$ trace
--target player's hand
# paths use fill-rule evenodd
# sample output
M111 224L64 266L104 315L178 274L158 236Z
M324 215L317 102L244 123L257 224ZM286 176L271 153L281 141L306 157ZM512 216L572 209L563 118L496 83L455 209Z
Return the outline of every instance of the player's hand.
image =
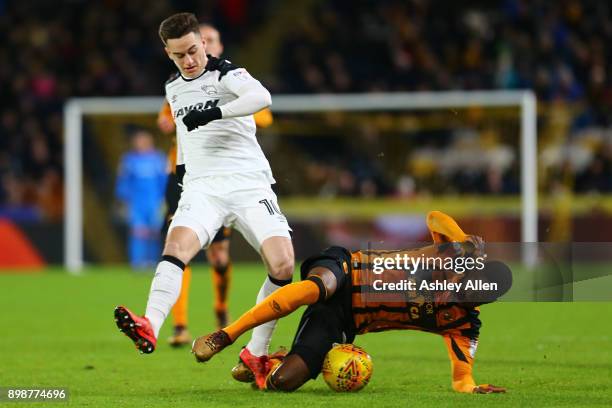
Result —
M482 385L475 386L473 389L472 393L480 394L501 393L505 393L507 389L503 387L499 387L491 384L480 384Z
M465 242L463 244L465 251L465 255L475 257L482 257L485 253L485 242L483 238L479 236L473 235L468 235Z
M188 112L182 120L186 127L188 131L192 131L200 126L203 126L214 120L221 119L222 117L221 110L218 106L213 108L204 110L192 110Z

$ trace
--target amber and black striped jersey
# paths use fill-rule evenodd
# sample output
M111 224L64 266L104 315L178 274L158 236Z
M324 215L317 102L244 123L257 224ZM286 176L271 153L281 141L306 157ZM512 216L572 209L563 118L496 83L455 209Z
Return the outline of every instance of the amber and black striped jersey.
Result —
M355 328L358 334L389 330L406 329L419 330L441 334L455 334L477 339L480 326L478 307L471 307L454 301L449 295L448 291L410 290L380 290L384 284L399 284L413 281L415 288L419 288L421 281L425 279L431 281L459 281L463 276L450 271L440 270L419 270L412 274L407 269L386 269L382 272L374 273L372 261L374 257L391 257L407 255L414 257L423 256L427 257L444 256L442 252L447 250L438 245L432 245L424 248L400 251L358 251L351 253L351 305Z

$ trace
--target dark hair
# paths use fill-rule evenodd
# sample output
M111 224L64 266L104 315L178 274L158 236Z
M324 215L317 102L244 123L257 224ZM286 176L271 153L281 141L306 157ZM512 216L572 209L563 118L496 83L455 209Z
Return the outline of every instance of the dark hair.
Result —
M168 39L174 39L179 38L191 32L199 33L199 23L195 15L191 13L184 12L175 14L167 18L160 24L158 33L163 43L166 44Z

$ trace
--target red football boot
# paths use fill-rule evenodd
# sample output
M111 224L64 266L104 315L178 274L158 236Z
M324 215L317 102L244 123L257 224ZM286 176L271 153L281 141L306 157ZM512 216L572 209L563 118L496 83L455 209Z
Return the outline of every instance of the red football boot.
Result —
M115 321L118 328L122 332L132 340L140 353L150 354L155 350L156 344L156 339L149 320L145 317L140 317L133 313L128 309L122 306L117 306L114 311Z
M247 383L253 383L255 379L254 375L251 369L243 362L242 358L239 358L238 363L232 369L232 377L237 381ZM273 368L285 358L288 352L286 348L281 345L278 350L268 356L269 364L269 368Z
M267 376L270 370L270 360L268 355L258 356L252 355L250 351L246 347L242 349L242 350L239 356L241 361L250 369L254 376L255 383L259 389L265 389L265 384Z

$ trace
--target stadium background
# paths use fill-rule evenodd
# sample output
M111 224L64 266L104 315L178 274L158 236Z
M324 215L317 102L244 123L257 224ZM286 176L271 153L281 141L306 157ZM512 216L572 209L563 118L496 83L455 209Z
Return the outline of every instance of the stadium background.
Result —
M0 336L0 384L68 385L86 405L108 405L111 394L115 405L186 403L205 400L217 405L272 403L220 377L195 385L192 358L160 349L153 364L137 359L125 340L111 330L110 310L115 303L144 301L150 277L131 275L126 265L124 222L112 197L117 161L128 145L126 136L135 125L155 130L159 147L168 148L169 140L157 132L154 115L87 117L84 128L84 209L86 274L76 279L63 270L63 107L67 98L94 96L159 96L172 69L156 36L159 22L174 11L191 10L220 30L225 46L224 56L245 67L274 94L296 94L497 89L534 89L538 98L538 143L539 239L553 242L612 241L612 181L612 13L605 1L402 1L280 0L170 1L0 1L0 90L0 280L3 293L0 303L7 335ZM368 240L394 242L427 240L422 214L435 207L456 216L469 232L481 234L489 241L512 242L520 241L518 110L476 107L468 109L372 114L276 115L274 126L259 132L259 140L273 167L281 206L294 227L297 260L329 243L358 246ZM611 376L610 329L604 318L612 312L609 304L490 305L476 373L517 391L504 402L509 405L607 405L612 397L604 381ZM414 403L449 402L447 364L441 344L422 334L413 334L400 359L387 345L405 343L404 333L391 333L360 340L375 357L376 368L369 396L334 398L338 405L403 399L400 389L409 388ZM258 263L237 265L231 308L233 317L250 306L264 269ZM198 268L194 279L193 328L205 331L212 327L208 281L206 268ZM282 396L273 403L294 405L308 397L312 407L327 403L315 395L325 387L320 381L297 397ZM235 233L231 254L238 261L254 261L258 257ZM282 322L274 344L289 344L296 318ZM229 352L211 368L227 371L237 353ZM164 382L132 383L133 374L149 379L165 378ZM155 398L146 393L152 383L161 390ZM453 404L474 406L472 401L454 397ZM417 394L413 378L424 381ZM405 360L414 365L408 370L399 362ZM163 367L176 372L169 380ZM397 374L412 370L408 379Z
M220 28L226 46L225 55L246 67L275 94L494 89L534 89L538 96L539 236L542 241L610 241L611 140L610 17L609 7L598 1L565 1L559 6L543 1L470 2L452 5L439 1L344 2L340 1L254 2L236 0L213 2L159 2L150 7L141 2L16 2L3 2L0 24L8 35L0 50L4 62L0 78L3 95L0 128L0 215L25 233L46 262L62 262L63 204L62 109L67 97L161 95L163 82L173 70L156 37L157 22L173 10L191 9ZM482 108L454 111L406 112L399 115L345 115L332 113L299 120L280 115L272 128L260 132L260 140L273 166L283 209L295 225L298 258L323 244L352 233L355 223L377 231L385 239L388 214L417 215L437 205L459 217L470 229L496 241L519 241L518 110ZM134 124L155 130L154 116L146 117L91 117L85 122L84 159L86 259L95 262L124 262L124 230L112 194L118 157L127 147L126 134ZM235 256L253 259L254 253L238 244ZM337 214L353 214L352 222L338 222ZM160 135L158 144L165 148L170 141ZM411 239L425 239L422 232Z

